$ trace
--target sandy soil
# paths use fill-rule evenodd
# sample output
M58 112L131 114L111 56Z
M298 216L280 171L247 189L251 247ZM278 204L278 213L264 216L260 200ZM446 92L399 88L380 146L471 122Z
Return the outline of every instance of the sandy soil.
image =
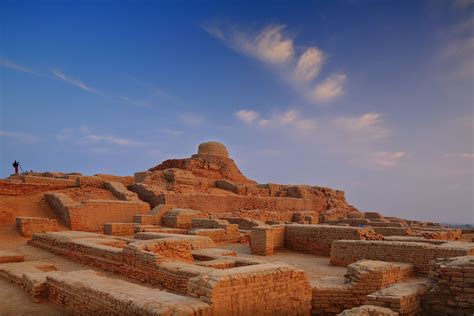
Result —
M285 249L281 249L271 256L256 256L251 254L249 246L245 244L228 244L226 245L218 245L219 248L233 250L242 256L255 258L272 262L283 262L298 268L306 272L310 280L320 278L326 276L338 276L342 277L346 273L347 267L332 266L329 261L329 257L317 256L309 254L299 253Z

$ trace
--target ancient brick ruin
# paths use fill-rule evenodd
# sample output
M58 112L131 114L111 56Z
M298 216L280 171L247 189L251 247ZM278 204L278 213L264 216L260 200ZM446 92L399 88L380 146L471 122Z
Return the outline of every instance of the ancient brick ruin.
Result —
M239 169L224 145L214 142L200 144L196 155L183 159L170 159L146 171L137 172L132 178L100 174L88 177L78 173L25 173L0 181L0 195L11 199L29 197L42 211L34 215L8 210L0 210L3 221L17 231L18 236L11 248L0 249L0 280L23 290L33 302L50 305L74 315L416 315L472 315L474 311L474 243L463 238L464 232L433 223L412 221L383 215L377 212L361 212L347 202L343 191L322 187L303 185L260 184L246 177ZM78 265L63 270L66 261Z

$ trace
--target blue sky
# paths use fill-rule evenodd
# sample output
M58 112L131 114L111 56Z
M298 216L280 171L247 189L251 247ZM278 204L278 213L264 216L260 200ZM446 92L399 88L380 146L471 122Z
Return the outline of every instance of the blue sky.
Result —
M79 171L87 174L109 173L126 175L149 168L168 158L188 157L195 152L199 143L208 140L223 141L245 175L260 182L299 183L327 186L344 190L349 201L361 210L379 211L389 215L449 222L474 222L473 174L474 4L469 0L437 1L346 1L116 1L1 1L0 7L0 176L5 177L12 173L11 162L17 158L25 169L39 171Z

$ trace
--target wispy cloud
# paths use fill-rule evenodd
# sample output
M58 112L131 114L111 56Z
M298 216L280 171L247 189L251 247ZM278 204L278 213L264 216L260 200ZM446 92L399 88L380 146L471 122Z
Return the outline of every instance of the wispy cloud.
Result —
M400 161L402 159L407 155L407 154L408 153L399 151L400 152L391 152L380 151L372 153L372 157L373 161L377 166L382 167L393 167L397 165Z
M102 144L105 145L111 145L132 147L133 146L142 146L146 144L141 141L135 140L128 138L121 137L113 135L105 135L94 133L86 126L82 126L78 129L65 128L55 135L58 141L71 141L77 144L90 145L94 145L94 148L104 148L102 147L98 147L96 146Z
M312 91L308 95L309 99L319 102L324 103L344 94L344 85L346 81L347 76L344 74L333 74L320 83L316 85Z
M448 153L441 156L444 158L448 158L461 159L465 159L470 160L474 159L474 153L471 153L465 152L463 153Z
M121 99L126 102L137 107L152 107L152 105L150 102L142 100L138 100L132 99L128 97L122 96L120 96L120 100Z
M10 60L3 58L0 57L0 66L3 67L11 69L17 71L29 74L38 75L40 75L39 74L30 68L26 67L27 66L20 65Z
M202 125L205 121L204 117L202 115L194 114L196 113L191 113L187 112L189 113L183 113L178 116L179 121L185 125L190 126L198 126Z
M79 79L74 78L67 75L63 72L60 70L56 69L52 69L51 72L53 76L57 79L61 80L69 84L79 88L85 91L95 94L102 94L101 92L94 88L88 85Z
M2 130L0 130L0 137L9 138L18 141L26 143L32 143L37 142L40 140L35 136L27 133L10 131Z
M352 164L364 167L380 169L396 167L408 154L404 151L387 149L386 141L392 133L386 124L381 113L371 112L359 115L345 116L311 117L293 109L268 115L260 113L253 109L242 109L233 113L234 117L248 127L254 127L257 132L269 132L272 138L277 137L285 138L290 137L292 143L296 145L295 141L303 146L309 146L317 148L324 148L324 151L339 156Z
M257 111L245 109L243 109L234 113L234 116L240 121L246 124L252 125L262 128L274 128L289 127L294 128L299 131L308 132L314 130L316 126L316 120L307 119L302 116L299 111L292 109L282 112L277 112L271 115L265 116L260 115Z
M294 38L285 33L285 26L277 24L269 25L258 31L254 32L244 32L239 30L235 27L224 28L207 24L202 27L207 33L225 44L232 49L236 51L256 59L268 66L280 75L287 84L309 102L318 104L323 103L327 103L332 100L343 95L347 77L344 73L338 73L329 75L326 79L319 83L314 82L318 77L327 59L327 54L317 47L308 47L298 52L294 43Z

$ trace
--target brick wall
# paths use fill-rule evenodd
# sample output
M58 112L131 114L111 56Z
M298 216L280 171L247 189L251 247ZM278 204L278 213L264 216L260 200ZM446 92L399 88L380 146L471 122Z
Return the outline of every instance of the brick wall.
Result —
M135 233L135 224L133 223L105 223L104 226L104 234L108 235L117 236L127 236L134 235Z
M34 233L43 232L50 232L58 231L58 227L56 219L43 218L33 217L16 217L16 226L18 231L22 236L27 237L31 237Z
M378 235L370 228L346 227L327 225L287 225L285 235L285 247L294 251L310 253L316 255L329 256L332 242L343 239L348 240L381 239L383 236Z
M336 314L346 309L362 305L365 301L367 295L392 284L397 283L409 277L413 271L413 265L404 263L391 263L379 261L366 260L362 260L349 265L345 278L335 277L328 277L316 280L311 282L313 290L312 307L313 314L317 315Z
M87 200L80 203L73 202L67 195L60 193L47 193L45 196L49 204L54 210L63 220L70 229L80 231L102 231L104 223L117 222L133 222L133 216L137 214L146 214L151 210L147 203L136 201L104 200Z
M311 290L306 276L304 272L283 263L269 263L242 267L226 270L218 270L190 279L188 285L188 295L198 298L210 304L215 315L309 315L311 308Z
M416 272L423 274L428 273L430 261L441 257L451 257L467 255L474 255L474 245L467 243L446 243L439 245L435 245L426 243L410 242L384 241L374 241L340 240L333 242L332 247L330 260L332 264L343 266L362 259L367 259L387 261L406 262L413 263Z
M434 282L434 287L425 297L423 301L423 309L426 314L439 315L474 315L474 256L461 256L463 257L445 258L441 258L433 261L430 267L429 274L430 279Z
M150 316L167 314L172 315L210 315L210 309L209 305L199 300L170 293L142 286L116 279L107 278L99 275L95 272L90 270L83 270L79 271L50 273L47 277L47 286L49 294L49 302L75 315L145 315Z
M250 236L250 245L252 254L267 256L272 255L276 249L283 248L285 243L285 233L286 227L283 225L274 226L268 225L259 226L253 227Z
M169 211L162 217L161 222L162 226L168 227L179 228L184 228L188 229L192 228L192 220L198 218L207 218L207 215L199 211L192 209L184 209L174 208Z

